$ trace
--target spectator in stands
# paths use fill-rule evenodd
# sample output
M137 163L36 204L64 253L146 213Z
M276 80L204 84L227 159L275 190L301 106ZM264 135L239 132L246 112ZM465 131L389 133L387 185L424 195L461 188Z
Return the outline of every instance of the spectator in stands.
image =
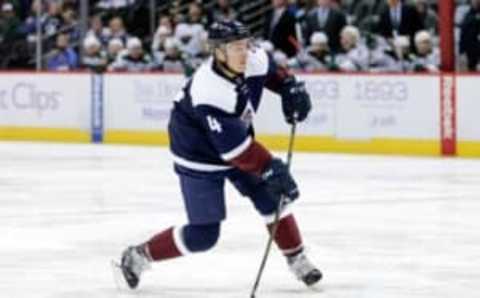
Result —
M67 71L76 69L78 66L78 56L69 43L69 35L67 34L61 33L57 35L56 42L56 46L54 50L48 55L47 60L47 69L53 71Z
M24 19L25 16L23 11L22 13L22 9L23 7L21 1L21 0L2 0L4 1L0 1L1 6L2 5L6 3L10 3L12 6L15 16L17 16L19 19L20 20Z
M116 61L111 64L108 69L115 71L131 71L136 72L149 71L153 69L154 65L151 58L148 54L144 53L142 44L140 39L136 37L128 38L127 45L127 52L123 55L118 55Z
M180 42L180 50L190 56L196 56L202 50L201 39L202 34L205 32L203 25L199 24L180 23L176 26L174 35Z
M117 38L113 38L115 39L111 39L108 43L107 50L107 55L108 63L109 65L116 61L118 56L122 55L125 50L124 48L124 44L122 40Z
M81 35L80 28L76 19L76 15L75 11L72 6L68 6L63 9L63 10L61 14L62 19L61 20L61 24L59 30L60 31L64 33L67 32L69 35L71 44L72 43L78 43Z
M27 41L32 42L36 41L37 35L37 20L39 11L42 7L41 0L34 0L31 5L31 10L28 17L25 20L21 27L21 33L26 36ZM46 18L46 14L42 13L40 17L40 27L44 29Z
M163 53L164 51L164 43L167 38L173 36L173 33L169 27L162 25L160 25L154 35L152 45L151 44L152 53Z
M100 15L94 15L90 18L89 27L89 28L86 34L86 36L92 36L96 37L97 40L101 42L102 45L107 45L108 43L108 34L107 30L103 25L103 23Z
M471 7L470 2L471 4L471 0L456 0L457 4L455 12L455 25L459 27L461 26L466 16L470 10Z
M164 26L162 27L167 27L169 30L173 32L174 30L174 25L172 17L169 15L161 15L159 18L159 27Z
M361 37L358 28L351 26L346 26L341 33L341 44L343 51L342 53L338 55L336 60L338 64L339 69L343 71L367 71L369 68L369 52L366 46L361 43Z
M344 13L331 7L331 0L317 0L317 7L310 12L308 14L305 21L305 39L308 43L312 34L316 31L324 32L328 37L330 50L335 54L341 50L340 41L340 34L347 23L346 17Z
M205 61L210 57L210 47L208 39L208 33L204 31L200 38L201 48L201 50L197 55L189 57L184 57L184 63L185 73L189 78L197 68Z
M292 57L296 55L299 47L295 29L296 22L294 14L287 8L288 3L287 0L271 0L274 8L266 17L263 37L272 42L276 49L283 51L288 57Z
M121 39L124 44L126 43L129 37L126 31L122 18L118 17L113 17L109 22L109 26L107 30L106 31L106 35L108 36L108 40L110 40L116 38Z
M413 70L419 72L438 72L440 64L440 54L438 48L434 48L431 34L427 31L420 31L416 34L415 38L416 56L413 62Z
M9 2L4 2L1 7L0 30L0 42L10 42L19 38L21 33L19 31L21 23L14 10L13 4Z
M460 49L460 53L466 55L468 62L468 69L471 71L480 71L480 0L471 0L471 7L469 11L465 17L461 27Z
M102 51L102 46L100 41L93 35L88 35L85 39L83 43L84 50L84 54L81 60L81 68L88 69L95 72L102 72L106 69L108 62L107 58L106 53Z
M184 60L180 48L180 44L178 40L174 37L168 37L165 42L165 57L161 63L160 67L163 71L176 72L184 72Z
M404 4L401 0L388 0L388 7L381 13L380 20L378 27L378 32L385 38L391 40L400 35L408 36L413 50L414 38L416 33L424 28L423 22L414 6L408 4Z
M397 72L409 72L413 71L413 64L416 57L412 54L411 47L410 38L406 36L397 36L393 41L393 49L394 53L393 57L395 60L395 66L390 70Z
M327 35L323 32L314 32L311 36L310 45L306 51L302 51L294 58L290 59L288 65L292 68L296 69L300 69L304 71L317 71L336 70L339 68L335 65L333 57L330 54L328 43L328 39Z
M438 32L438 18L437 14L429 5L429 4L428 0L415 0L415 7L420 17L420 18L423 22L423 28L428 31L432 34L437 34Z
M379 21L379 16L384 7L384 0L359 0L353 2L350 8L351 12L351 21L353 25L357 26L360 30L372 32L374 28L376 28Z
M239 15L231 5L229 0L218 0L210 15L209 16L209 24L210 24L214 22L225 20L237 20L241 21L240 15Z
M188 7L188 12L187 19L188 23L193 24L201 24L202 26L206 26L208 22L206 15L204 15L203 10L200 4L196 2L192 2Z
M56 1L49 1L51 2L47 2L47 13L43 28L44 32L47 36L51 36L56 35L61 25L61 3Z

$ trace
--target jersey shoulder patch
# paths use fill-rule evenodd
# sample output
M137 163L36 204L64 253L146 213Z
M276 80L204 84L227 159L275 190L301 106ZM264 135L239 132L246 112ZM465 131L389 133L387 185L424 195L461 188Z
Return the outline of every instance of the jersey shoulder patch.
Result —
M207 62L203 64L193 76L190 92L192 100L192 105L195 107L201 105L207 105L224 111L228 113L234 113L237 100L237 95L234 84L231 83L215 74L212 69L212 59L210 58Z
M266 51L258 47L254 47L249 51L248 55L246 73L245 72L246 77L263 76L267 75L268 70L269 66L269 59Z

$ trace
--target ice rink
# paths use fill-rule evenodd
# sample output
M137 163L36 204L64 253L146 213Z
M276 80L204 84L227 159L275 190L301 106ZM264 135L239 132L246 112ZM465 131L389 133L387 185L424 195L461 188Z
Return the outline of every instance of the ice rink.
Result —
M29 143L0 143L0 298L105 298L128 297L163 298L214 298L248 297L267 238L262 218L258 217L249 202L228 188L228 218L222 228L222 236L217 247L209 253L157 264L144 277L138 291L124 292L116 290L110 267L110 260L117 257L128 244L136 244L171 225L185 223L183 205L168 151L164 148L93 145L33 144ZM294 153L293 171L303 194L294 209L303 232L310 256L324 273L324 280L315 291L306 288L292 277L283 259L277 251L270 257L257 298L317 297L334 298L480 298L480 160L414 158Z

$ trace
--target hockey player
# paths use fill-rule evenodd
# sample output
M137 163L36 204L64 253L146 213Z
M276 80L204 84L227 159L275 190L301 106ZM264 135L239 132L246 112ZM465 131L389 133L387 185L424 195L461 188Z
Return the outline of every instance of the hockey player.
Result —
M266 219L267 226L270 230L280 198L285 195L290 203L299 196L297 185L284 162L274 156L254 138L252 119L259 106L263 88L266 87L280 95L283 111L287 122L302 121L306 118L311 108L311 102L303 83L298 81L284 69L277 67L264 51L251 45L247 28L237 21L223 21L212 24L208 36L214 54L196 71L175 100L169 124L170 147L174 157L174 168L179 177L181 189L188 217L188 224L167 229L142 244L129 247L123 252L120 265L124 277L130 288L137 288L142 273L150 267L150 263L174 258L211 249L219 239L221 222L226 218L224 191L225 180L229 180L242 195L250 199L258 213ZM285 256L288 264L295 276L307 285L313 285L322 278L322 274L306 257L301 236L294 215L284 207L274 240Z

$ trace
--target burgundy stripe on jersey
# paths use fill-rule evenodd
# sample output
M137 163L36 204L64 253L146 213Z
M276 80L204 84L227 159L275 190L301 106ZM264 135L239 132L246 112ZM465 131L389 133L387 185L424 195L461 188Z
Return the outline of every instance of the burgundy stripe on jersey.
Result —
M253 141L249 147L245 151L235 158L229 161L229 163L241 170L255 175L260 176L263 171L271 160L272 160L272 156L266 148L256 141Z

